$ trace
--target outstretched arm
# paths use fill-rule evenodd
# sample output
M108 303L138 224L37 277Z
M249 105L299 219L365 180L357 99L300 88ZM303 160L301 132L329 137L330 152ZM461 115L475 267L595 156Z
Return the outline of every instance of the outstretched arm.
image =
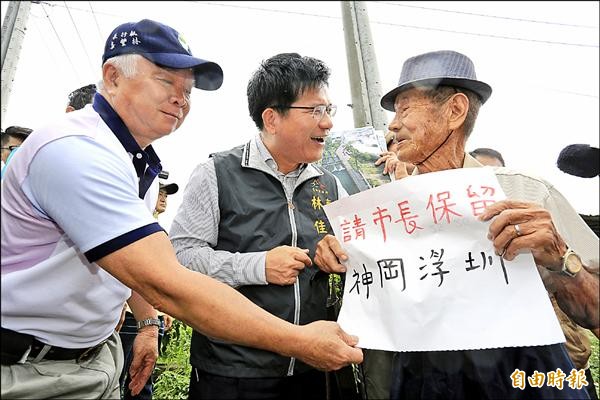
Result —
M347 334L335 322L319 321L303 326L293 325L268 313L228 286L204 275L187 270L178 263L171 245L164 232L156 232L100 259L97 263L122 282L140 294L157 309L171 315L207 335L240 344L275 352L285 356L297 357L318 369L336 370L350 363L361 363L362 351L356 348L357 338Z

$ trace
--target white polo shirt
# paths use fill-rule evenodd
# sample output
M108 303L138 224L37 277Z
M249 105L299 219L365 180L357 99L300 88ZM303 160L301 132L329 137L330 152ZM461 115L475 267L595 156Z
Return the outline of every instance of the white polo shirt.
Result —
M67 348L82 348L95 345L110 336L118 322L123 304L132 293L129 289L97 265L95 261L148 235L163 230L152 216L158 193L158 180L146 175L150 188L142 190L132 157L121 142L125 139L135 143L118 116L100 95L96 95L94 106L88 105L82 110L66 114L51 124L35 131L29 136L6 169L1 190L1 273L2 327L32 335L44 343Z

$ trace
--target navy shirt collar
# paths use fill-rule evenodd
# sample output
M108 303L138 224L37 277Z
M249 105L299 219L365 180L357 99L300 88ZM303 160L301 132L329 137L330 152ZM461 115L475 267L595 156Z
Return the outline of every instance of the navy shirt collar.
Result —
M162 168L160 160L151 145L147 146L145 149L141 149L120 117L106 100L100 93L96 93L94 97L93 104L94 109L115 135L126 151L132 155L132 161L139 179L139 197L143 199L155 178L161 172Z

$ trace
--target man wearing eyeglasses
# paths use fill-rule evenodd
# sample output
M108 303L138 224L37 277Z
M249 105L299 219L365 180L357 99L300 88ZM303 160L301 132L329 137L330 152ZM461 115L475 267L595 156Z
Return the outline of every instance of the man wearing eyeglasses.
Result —
M322 206L347 194L332 174L312 164L322 157L325 139L333 125L332 118L337 108L331 104L327 89L330 71L322 61L293 53L275 55L264 61L250 79L247 88L249 112L259 131L253 139L228 151L217 153L195 169L185 190L182 204L173 222L170 237L181 265L215 278L235 288L257 305L271 313L294 324L302 325L327 317L326 308L329 275L322 272L313 264L315 245L324 236L332 231ZM326 399L325 374L292 357L287 357L218 340L194 331L191 346L192 369L189 396L195 399L277 398L294 399Z
M32 129L18 126L9 126L6 130L2 132L1 139L1 153L0 153L2 165L1 166L1 171L2 177L4 174L4 170L6 166L20 145L26 140L28 136L32 131Z

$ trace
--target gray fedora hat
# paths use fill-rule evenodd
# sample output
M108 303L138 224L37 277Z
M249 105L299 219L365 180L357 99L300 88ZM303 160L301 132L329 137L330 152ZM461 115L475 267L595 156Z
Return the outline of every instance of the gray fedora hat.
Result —
M480 97L482 104L490 97L492 90L488 84L477 80L473 63L466 55L453 51L444 50L440 51L430 52L409 58L404 62L397 87L383 96L380 103L383 108L393 112L396 96L401 92L411 88L420 86L435 87L443 85L467 89L472 91Z

